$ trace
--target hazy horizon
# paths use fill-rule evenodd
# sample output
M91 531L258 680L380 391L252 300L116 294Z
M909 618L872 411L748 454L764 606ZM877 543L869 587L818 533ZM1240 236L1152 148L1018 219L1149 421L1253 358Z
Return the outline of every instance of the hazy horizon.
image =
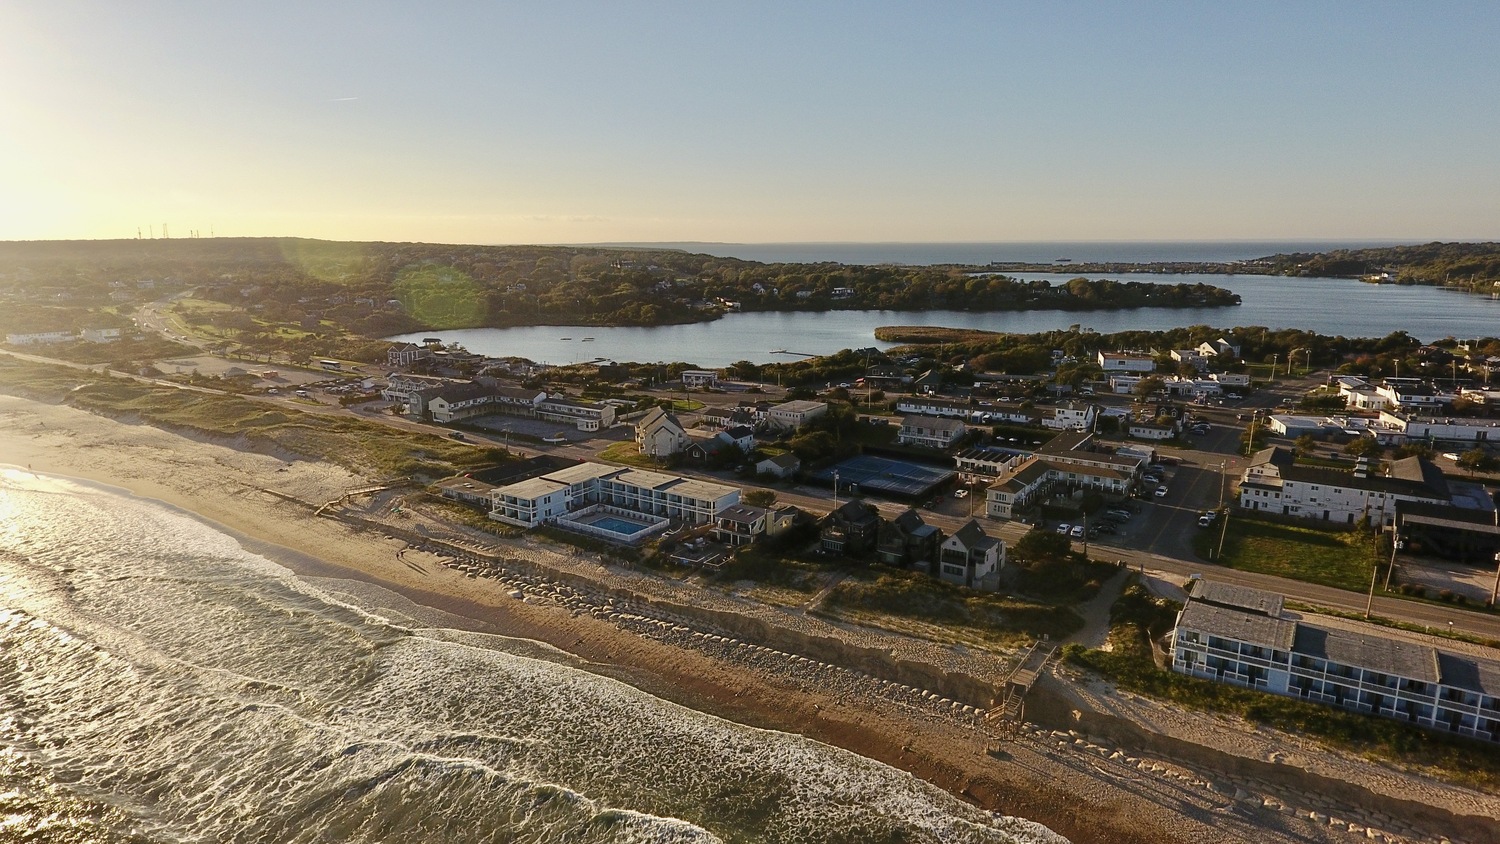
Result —
M742 8L677 4L490 6L448 10L274 1L233 7L126 7L100 2L0 5L0 70L16 82L0 92L0 239L88 239L187 234L459 243L911 243L1289 240L1488 240L1500 235L1500 169L1491 152L1500 116L1481 105L1500 84L1500 65L1491 58L1500 20L1489 4L1176 7L1152 4L1018 6L972 3L929 9L882 2L854 7L775 3Z

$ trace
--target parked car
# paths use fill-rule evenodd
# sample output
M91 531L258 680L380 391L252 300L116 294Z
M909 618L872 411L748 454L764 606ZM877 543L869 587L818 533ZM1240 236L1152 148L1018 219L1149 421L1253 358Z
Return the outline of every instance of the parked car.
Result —
M1058 534L1067 535L1071 532L1071 526L1065 522L1057 526L1056 531Z
M964 488L954 490L953 497L956 499L963 499L969 496L969 490Z
M1108 521L1103 521L1090 530L1096 531L1099 534L1105 534L1112 535L1118 533L1116 526L1112 523Z
M1081 524L1072 527L1069 533L1070 537L1075 538L1083 538L1085 534L1085 526Z
M1162 498L1166 496L1168 492L1168 488L1164 485L1157 487L1153 493L1156 498Z

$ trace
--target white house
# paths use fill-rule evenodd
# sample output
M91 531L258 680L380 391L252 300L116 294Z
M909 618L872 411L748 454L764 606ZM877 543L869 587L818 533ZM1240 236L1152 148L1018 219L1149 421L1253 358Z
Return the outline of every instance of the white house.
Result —
M793 454L789 452L766 458L756 463L755 468L757 474L774 476L779 479L785 479L793 476L801 469L801 461Z
M1099 365L1105 373L1120 372L1151 372L1155 370L1156 364L1155 359L1149 356L1099 351L1097 357Z
M939 549L938 574L940 579L958 585L985 591L996 591L999 586L999 574L1006 561L1006 549L1003 540L987 536L978 522L972 519L942 542Z
M1239 373L1219 372L1210 374L1209 378L1214 381L1225 386L1243 387L1248 386L1251 382L1249 373Z
M826 414L828 407L826 403L804 400L794 400L769 408L769 425L781 430L796 430L814 419Z
M1058 430L1086 431L1091 429L1097 417L1098 407L1088 402L1066 401L1044 410L1042 425L1047 428Z
M1170 439L1177 435L1177 429L1170 425L1159 425L1153 422L1145 422L1133 421L1128 425L1127 430L1128 435L1136 438L1156 441Z
M658 458L665 458L680 452L686 447L689 441L686 431L674 415L659 407L655 407L647 411L646 415L636 422L635 437L639 453Z
M909 416L903 418L897 439L899 444L945 449L964 436L968 429L961 419L926 416Z

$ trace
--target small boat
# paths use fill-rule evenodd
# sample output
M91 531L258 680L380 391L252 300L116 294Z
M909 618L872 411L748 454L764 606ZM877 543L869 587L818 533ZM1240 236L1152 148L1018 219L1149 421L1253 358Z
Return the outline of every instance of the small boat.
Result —
M582 338L581 342L589 342L594 340L596 338L590 337L584 337L586 338Z
M568 337L563 337L559 339L565 341L567 341L572 340L574 338Z

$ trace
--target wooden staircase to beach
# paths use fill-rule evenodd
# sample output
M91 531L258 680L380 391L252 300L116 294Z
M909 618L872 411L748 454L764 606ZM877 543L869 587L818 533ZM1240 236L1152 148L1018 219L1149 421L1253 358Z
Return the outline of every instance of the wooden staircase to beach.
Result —
M1023 723L1025 697L1048 664L1058 652L1058 644L1044 639L1035 642L1009 674L996 698L997 704L986 712L983 717L986 724L1014 733Z

